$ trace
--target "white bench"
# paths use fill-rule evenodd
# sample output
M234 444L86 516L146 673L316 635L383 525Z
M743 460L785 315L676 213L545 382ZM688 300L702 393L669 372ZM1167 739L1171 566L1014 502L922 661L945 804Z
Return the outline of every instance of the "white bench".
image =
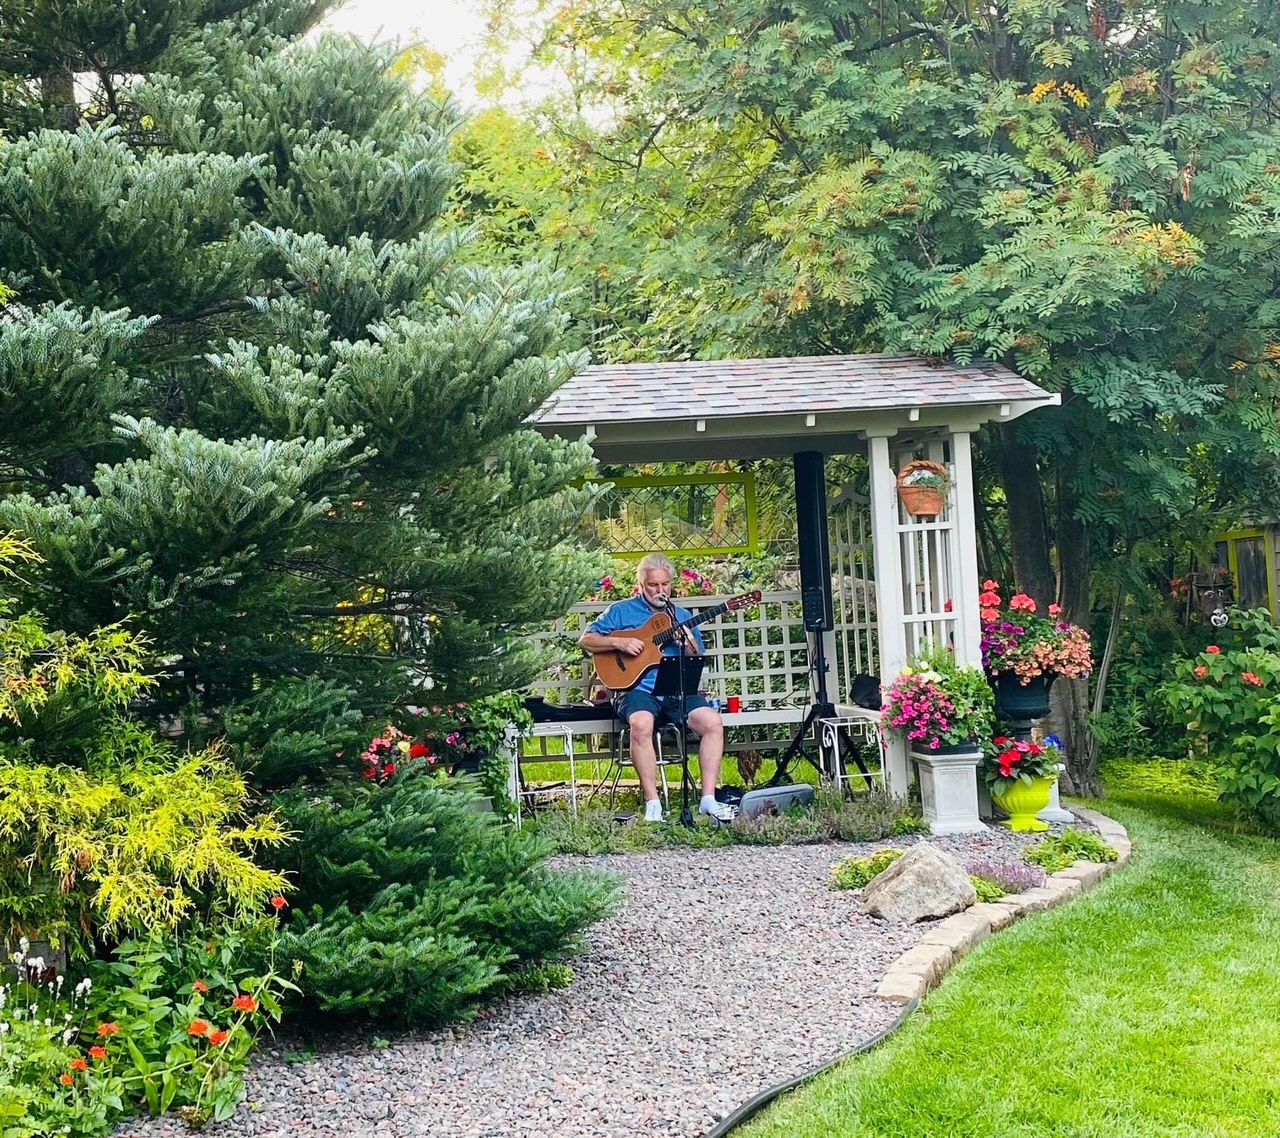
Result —
M523 744L512 749L509 775L512 798L522 804L530 795L522 786L523 767L541 762L567 761L569 765L569 798L571 809L577 811L577 764L581 761L613 760L618 753L619 736L625 724L611 715L603 715L599 718L535 723L525 734L524 740L541 740L540 753L525 754ZM795 732L787 731L785 739L732 738L732 729L753 729L786 725L798 727L808 714L808 706L777 706L721 713L726 729L726 754L762 748L776 749L790 741ZM605 737L609 741L605 749L588 746L583 752L578 750L578 740ZM558 739L563 747L562 753L546 751L545 740Z

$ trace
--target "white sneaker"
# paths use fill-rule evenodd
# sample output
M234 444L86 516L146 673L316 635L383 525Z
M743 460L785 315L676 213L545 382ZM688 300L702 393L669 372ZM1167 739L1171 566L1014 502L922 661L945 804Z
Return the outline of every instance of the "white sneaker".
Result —
M738 813L737 808L729 804L716 801L712 803L700 803L700 813L704 814L721 824L729 824L735 819Z
M656 799L646 803L644 814L644 821L648 823L659 823L663 821L662 805L660 800Z

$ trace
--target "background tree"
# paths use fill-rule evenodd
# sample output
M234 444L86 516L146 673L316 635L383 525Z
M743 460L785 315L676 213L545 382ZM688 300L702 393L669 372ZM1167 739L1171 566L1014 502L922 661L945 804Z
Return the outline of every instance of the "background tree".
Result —
M1063 403L984 438L985 503L1002 514L987 525L989 549L1042 604L1058 598L1073 621L1088 624L1095 599L1119 616L1142 572L1132 556L1208 492L1218 517L1273 500L1278 470L1274 421L1277 180L1280 156L1272 93L1280 60L1280 25L1270 5L1160 3L1137 9L1099 3L1017 0L977 8L936 3L868 5L802 0L780 6L739 0L697 6L593 0L549 12L541 53L612 43L592 57L626 103L592 147L598 169L665 169L664 182L686 179L688 203L715 201L716 217L730 220L683 275L669 258L666 297L698 297L680 306L698 352L774 353L884 350L997 359L1063 395ZM1105 665L1093 692L1061 684L1075 788L1096 792L1096 749L1082 726L1105 692ZM640 193L655 180L629 171L610 180L612 194ZM696 231L697 209L686 208L681 221ZM687 150L665 141L695 139Z
M561 350L560 284L548 273L512 266L489 270L465 255L466 233L441 212L457 169L446 153L454 115L392 69L393 52L344 40L298 41L330 5L302 0L101 4L0 5L0 64L8 97L0 114L0 280L15 291L0 327L0 526L27 533L46 561L31 577L50 620L80 631L132 614L167 664L167 706L195 703L188 729L218 730L224 710L254 695L256 721L269 722L261 698L279 686L294 720L299 692L311 691L330 717L335 689L366 712L422 696L421 683L455 699L521 682L532 667L519 632L563 610L597 569L565 542L592 491L568 485L592 470L587 447L542 440L522 422L585 358Z

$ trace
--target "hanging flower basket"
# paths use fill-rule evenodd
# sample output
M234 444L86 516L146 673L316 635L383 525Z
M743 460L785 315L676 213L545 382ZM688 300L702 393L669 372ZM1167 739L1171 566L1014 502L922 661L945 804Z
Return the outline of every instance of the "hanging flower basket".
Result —
M901 468L897 476L897 487L900 500L908 513L915 517L935 517L942 512L950 485L950 477L946 467L936 462L921 459L911 461Z

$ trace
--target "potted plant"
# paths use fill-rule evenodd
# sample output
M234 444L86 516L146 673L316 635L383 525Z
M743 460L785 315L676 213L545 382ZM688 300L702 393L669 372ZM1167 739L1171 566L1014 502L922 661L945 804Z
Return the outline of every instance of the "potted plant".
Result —
M978 817L976 770L983 758L979 741L990 737L994 722L992 691L981 669L974 665L957 665L948 651L937 650L910 662L883 693L881 724L886 732L906 740L917 768L924 815L933 833L965 833L985 829Z
M940 514L945 506L951 482L947 467L931 460L918 459L908 463L898 472L897 485L900 500L909 514L916 517L935 517Z
M1052 737L1042 742L999 736L993 740L993 748L983 761L983 775L995 803L1009 815L1009 829L1016 831L1044 831L1049 826L1036 816L1049 805L1052 787L1058 777L1063 752Z
M913 659L883 693L881 721L887 731L905 738L913 752L934 752L977 747L982 739L989 738L994 725L992 690L982 670L974 665L957 665L948 650L936 650L926 655Z
M979 598L982 637L981 644L983 667L995 687L997 712L1012 720L1030 720L1048 713L1049 687L1056 677L1087 678L1093 670L1089 632L1060 619L1061 607L1050 603L1047 617L1038 614L1035 599L1017 592L1004 604L998 581L986 580Z

